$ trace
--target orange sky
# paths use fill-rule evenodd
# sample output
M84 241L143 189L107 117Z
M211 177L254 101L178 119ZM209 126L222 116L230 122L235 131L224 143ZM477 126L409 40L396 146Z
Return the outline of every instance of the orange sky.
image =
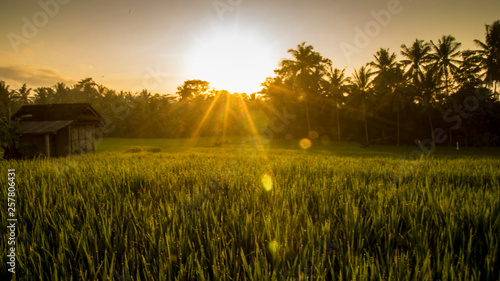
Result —
M206 79L219 89L227 88L231 91L246 92L258 91L259 85L287 55L286 51L304 40L323 55L331 59L335 67L348 69L348 73L372 59L375 52L382 47L388 47L399 54L401 44L409 44L417 38L436 41L443 35L452 35L467 48L474 48L473 39L484 40L484 25L500 19L500 0L471 1L467 0L442 1L418 0L366 0L362 1L342 0L301 1L297 0L173 0L169 1L97 0L80 1L74 0L46 0L34 1L0 1L0 76L15 89L25 82L31 87L51 86L58 82L74 83L86 77L93 77L97 82L113 89L137 91L146 88L152 92L173 93L186 79ZM237 37L252 44L231 44L229 40ZM228 54L240 46L251 46L235 54ZM215 59L204 60L202 54L214 54Z

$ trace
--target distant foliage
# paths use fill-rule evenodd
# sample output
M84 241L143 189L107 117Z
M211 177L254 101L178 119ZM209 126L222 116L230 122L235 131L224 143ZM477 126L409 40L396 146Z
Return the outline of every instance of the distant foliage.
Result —
M435 41L416 40L408 45L402 44L399 61L396 52L382 48L374 54L374 60L359 68L349 78L342 69L334 68L332 60L325 58L310 45L303 43L287 51L291 58L282 60L272 77L268 77L262 84L262 90L258 93L232 94L212 88L208 81L188 80L178 87L175 95L153 94L146 90L139 92L118 92L98 84L91 78L83 79L71 87L59 82L51 87L40 87L33 90L25 84L20 88L13 90L0 80L0 116L6 116L8 108L15 110L24 104L34 104L88 102L106 118L108 125L104 132L107 136L137 138L181 138L197 136L214 136L247 135L256 130L261 133L266 132L274 138L301 138L314 136L337 140L362 142L366 146L373 144L413 144L420 139L430 139L440 145L453 145L457 142L464 146L487 146L500 145L500 105L497 85L500 79L500 20L486 26L485 41L475 40L478 50L460 50L461 45L452 35L445 35ZM436 130L445 132L443 136L436 139ZM251 128L249 120L255 121L255 129ZM293 120L286 119L287 115L294 116Z

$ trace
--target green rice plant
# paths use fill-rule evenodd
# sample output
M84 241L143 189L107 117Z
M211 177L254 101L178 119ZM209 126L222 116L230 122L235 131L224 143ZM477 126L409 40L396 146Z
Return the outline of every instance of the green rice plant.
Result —
M217 148L196 147L182 152L138 153L105 152L72 159L35 159L27 161L1 161L1 170L16 169L17 177L16 210L18 218L16 280L377 280L381 279L410 280L498 280L500 264L499 250L500 224L500 160L486 157L468 158L435 157L420 161L395 185L387 181L387 173L398 174L402 163L398 158L375 155L368 157L346 156L310 151L271 149L251 157L231 147ZM9 280L6 263L0 265L0 279ZM0 247L7 248L6 235L1 235ZM1 177L0 184L7 187L7 177ZM0 190L2 201L6 196L7 188ZM6 221L6 212L0 212L2 222Z

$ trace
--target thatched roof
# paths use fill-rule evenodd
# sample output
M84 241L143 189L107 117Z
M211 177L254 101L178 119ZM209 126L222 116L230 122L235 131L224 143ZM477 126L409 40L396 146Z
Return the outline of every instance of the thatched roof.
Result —
M71 104L59 104L37 105L27 105L23 106L15 113L13 117L18 117L28 115L32 115L29 117L23 118L22 121L59 121L63 120L70 121L80 121L100 123L104 120L99 113L93 109L91 105L87 103L73 103Z

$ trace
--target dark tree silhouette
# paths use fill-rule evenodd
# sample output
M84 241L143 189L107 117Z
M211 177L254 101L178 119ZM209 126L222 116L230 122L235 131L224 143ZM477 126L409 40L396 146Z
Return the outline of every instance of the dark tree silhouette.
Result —
M273 138L313 136L313 131L322 137L346 141L361 141L364 146L373 143L396 144L413 144L416 139L434 138L434 127L448 129L447 135L449 142L465 140L467 145L500 145L500 101L491 95L496 91L499 77L500 23L496 21L490 25L486 25L485 41L474 40L481 50L459 50L460 44L451 36L443 36L435 43L417 39L409 45L401 45L401 61L387 48L378 49L372 61L354 72L352 77L346 77L345 71L335 67L331 60L326 58L305 42L287 51L291 58L282 60L272 76L263 81L261 91L250 95L229 93L211 88L208 81L188 80L178 87L175 96L150 92L146 89L138 92L115 91L97 83L91 78L85 78L72 85L57 83L50 87L39 87L31 91L26 84L14 90L0 80L0 117L8 116L9 107L14 113L22 104L35 104L89 102L111 124L106 129L100 128L99 134L112 137L179 138L198 136L247 136L255 134L255 128L263 134L272 134ZM478 93L485 98L478 99L477 108L470 97L478 97ZM485 85L480 79L486 78L491 84ZM465 110L464 105L473 106L473 110ZM249 123L250 118L255 123L253 128ZM456 122L458 116L462 122Z
M460 58L460 53L459 49L462 43L457 42L453 36L449 35L447 36L442 36L442 38L438 40L437 46L432 40L431 43L434 53L431 54L431 62L430 66L436 69L436 73L442 77L444 77L446 95L450 95L449 88L450 84L450 80L458 69L457 65L460 61L456 58Z
M320 81L324 75L328 60L322 57L320 53L314 51L314 47L303 42L297 46L297 49L289 49L288 53L292 55L293 59L286 59L281 62L281 67L277 73L286 79L290 79L292 82L292 89L303 98L305 105L308 130L309 136L311 132L311 127L308 104L315 94L319 93L320 86Z
M324 87L327 92L327 97L331 100L332 106L334 109L335 118L337 125L337 140L341 142L341 131L340 118L339 113L341 105L344 101L345 95L348 91L347 85L351 82L349 78L345 77L345 68L342 70L332 67L331 63L329 63L328 68L324 82Z
M365 132L365 138L364 145L368 147L370 142L369 137L367 115L368 107L373 103L374 97L371 86L372 86L372 79L371 79L374 74L367 66L362 66L359 70L355 70L353 77L351 81L352 90L350 98L354 104L361 105L361 112L363 117Z
M401 60L401 62L404 66L408 68L405 74L407 77L411 77L412 81L414 84L421 80L424 72L424 67L429 63L430 59L430 53L431 49L430 44L425 42L422 40L416 39L414 43L409 47L403 44L401 47L402 48L401 53L405 59Z
M195 80L189 80L185 81L183 85L178 87L177 90L177 94L182 99L180 100L186 101L195 97L202 94L206 94L210 88L210 86L209 82L201 80Z
M481 64L485 72L486 80L490 82L490 83L494 82L494 94L498 93L497 92L497 84L500 79L500 20L496 20L493 24L485 26L486 31L484 44L482 41L476 39L474 42L483 49L479 51L481 58Z

